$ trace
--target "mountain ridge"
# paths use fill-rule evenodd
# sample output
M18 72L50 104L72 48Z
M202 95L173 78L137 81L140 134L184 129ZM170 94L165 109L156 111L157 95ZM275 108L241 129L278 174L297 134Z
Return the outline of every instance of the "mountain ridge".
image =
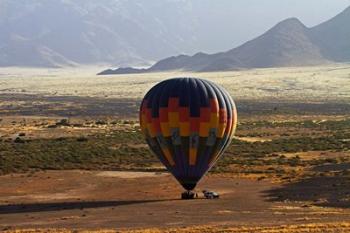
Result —
M227 21L235 20L240 9L230 0L213 1L209 0L118 0L57 0L53 1L41 0L0 0L0 67L8 66L47 67L61 67L75 65L98 65L118 67L127 66L144 67L173 54L192 54L198 51L209 51L214 52L230 48L233 41L245 41L244 35L236 36L234 30L228 30ZM225 37L216 37L224 33ZM237 28L244 27L237 24ZM267 25L274 21L269 20ZM246 15L240 17L250 17ZM262 28L265 24L261 23Z
M350 27L347 27L347 22L350 22L350 6L344 10L344 11L327 21L310 28L306 27L298 18L290 18L283 20L261 35L237 47L225 52L210 54L198 53L192 56L185 55L173 56L160 60L148 69L143 69L141 72L156 72L177 70L199 72L226 71L253 68L318 65L334 62L346 62L350 61ZM104 74L122 73L120 69L110 70ZM123 69L131 73L141 73L136 69Z

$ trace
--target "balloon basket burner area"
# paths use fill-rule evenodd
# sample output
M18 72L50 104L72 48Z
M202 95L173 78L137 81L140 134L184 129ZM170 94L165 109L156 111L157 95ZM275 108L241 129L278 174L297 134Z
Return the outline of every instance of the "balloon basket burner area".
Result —
M181 194L181 199L185 199L183 200L189 199L193 199L198 197L197 193L196 193L192 191L186 191Z

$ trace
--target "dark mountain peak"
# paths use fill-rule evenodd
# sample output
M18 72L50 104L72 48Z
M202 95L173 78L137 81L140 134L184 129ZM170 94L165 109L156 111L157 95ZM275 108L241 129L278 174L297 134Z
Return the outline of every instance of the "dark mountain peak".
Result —
M177 56L173 56L170 58L179 59L189 57L188 55L181 54Z
M330 60L338 62L350 61L350 29L349 25L350 19L350 6L339 14L331 19L323 23L312 28L310 34L312 38L314 43L319 47L324 57Z
M202 52L199 52L195 54L194 53L193 58L197 58L209 56L207 55L210 55Z
M271 29L267 32L275 32L273 33L280 32L288 32L292 33L295 31L299 31L307 29L307 28L299 19L295 18L289 18L285 20L284 20L277 24Z
M350 27L348 25L350 21L350 6L334 17L329 20L318 25L311 29L318 30L326 28L330 28L334 27L339 28L345 28L346 32Z
M101 72L96 75L104 75L121 74L134 74L147 72L147 70L145 69L137 69L130 67L126 67L124 68L112 69L108 69Z
M292 18L288 18L278 23L277 26L278 24L287 25L302 25L303 27L303 24L299 19L295 17L290 17Z
M350 6L349 6L341 13L339 14L344 14L350 16Z
M150 71L155 71L167 69L165 70L172 70L181 69L186 63L189 58L191 58L190 56L181 54L182 55L174 56L170 57L162 60L153 65L150 69Z

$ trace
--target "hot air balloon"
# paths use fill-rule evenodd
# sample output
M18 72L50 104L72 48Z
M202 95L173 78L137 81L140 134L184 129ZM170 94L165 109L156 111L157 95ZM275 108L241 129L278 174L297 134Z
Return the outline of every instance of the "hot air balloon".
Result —
M216 162L230 143L236 128L237 118L236 108L232 99L226 90L212 82L206 80L195 78L174 78L160 82L148 91L141 104L140 111L140 123L141 129L151 150L156 154L159 159L178 181L183 187L187 191L182 194L182 198L193 198L194 194L192 191L203 176Z

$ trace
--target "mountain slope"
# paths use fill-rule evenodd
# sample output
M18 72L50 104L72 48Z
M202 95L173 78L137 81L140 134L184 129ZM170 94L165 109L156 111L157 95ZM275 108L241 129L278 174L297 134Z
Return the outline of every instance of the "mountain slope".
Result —
M279 23L262 35L234 49L225 52L213 54L208 54L198 53L193 56L182 55L161 60L148 69L139 70L135 69L123 69L129 73L149 72L174 70L197 71L221 71L251 68L294 66L317 65L332 62L346 62L350 61L350 7L335 17L324 23L312 28L308 28L295 18L290 18ZM116 70L114 73L122 73L122 70ZM109 74L114 72L110 69Z
M70 65L75 63L86 64L147 65L151 61L165 57L175 53L181 53L186 51L198 41L195 36L190 34L191 28L195 28L195 22L185 15L194 15L184 9L188 4L178 0L155 0L146 4L141 1L111 0L98 1L92 0L58 0L53 1L33 0L29 1L23 0L0 0L0 66L51 66ZM154 16L154 10L173 7L171 16L179 18L177 27L170 27L165 19L159 18L164 16ZM190 35L192 39L184 39L183 35Z
M339 62L350 61L350 6L341 13L332 19L317 26L311 29L311 37L314 43L319 47L322 54L327 59Z
M90 15L96 16L98 13L91 13L99 9L93 8L89 11L79 5L78 1L46 1L32 0L30 7L26 1L10 1L4 0L1 7L6 7L7 16L0 17L0 66L54 66L69 65L75 63L105 63L114 62L118 64L127 63L136 60L143 61L130 46L120 39L118 34L109 28L98 23L94 23Z
M146 66L160 59L176 54L191 54L197 51L219 51L230 47L231 42L238 41L246 41L245 33L237 34L234 28L226 22L235 20L239 17L249 18L249 15L236 15L242 10L229 0L214 1L210 0L106 0L99 1L93 0L0 0L0 66L62 66L76 64L104 64L114 66ZM235 26L240 30L245 27L239 25ZM225 33L224 37L217 36ZM268 23L261 23L262 27Z
M298 20L294 18L290 18L280 23L261 36L237 48L225 53L224 56L237 58L247 67L263 67L286 66L311 65L320 63L324 61L318 47L313 44L308 35L308 29Z

